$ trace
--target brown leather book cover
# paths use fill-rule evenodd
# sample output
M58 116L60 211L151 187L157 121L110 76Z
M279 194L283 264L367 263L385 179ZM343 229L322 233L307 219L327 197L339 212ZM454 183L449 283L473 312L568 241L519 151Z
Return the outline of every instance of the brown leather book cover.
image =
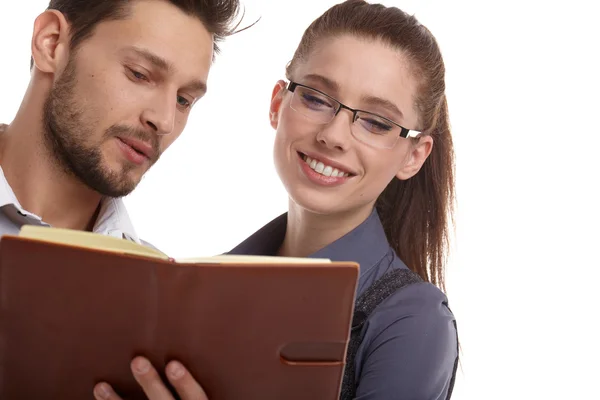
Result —
M0 399L52 399L71 400L92 399L93 386L100 381L110 382L124 399L146 399L130 373L129 364L135 355L145 355L161 372L170 359L180 360L205 388L210 400L266 400L270 399L335 400L339 397L358 278L358 266L354 263L292 264L178 264L168 261L49 243L23 238L4 236L0 242Z

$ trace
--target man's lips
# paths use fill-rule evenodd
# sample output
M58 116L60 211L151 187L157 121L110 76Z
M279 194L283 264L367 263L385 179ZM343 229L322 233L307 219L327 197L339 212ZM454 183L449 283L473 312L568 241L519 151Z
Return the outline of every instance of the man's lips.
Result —
M138 139L118 137L117 138L130 147L150 160L154 159L155 155L156 154L152 145L147 142Z

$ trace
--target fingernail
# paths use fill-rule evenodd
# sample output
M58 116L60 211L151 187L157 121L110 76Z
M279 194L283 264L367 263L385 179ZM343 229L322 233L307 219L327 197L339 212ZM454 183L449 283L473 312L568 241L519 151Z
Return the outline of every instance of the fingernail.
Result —
M107 384L103 383L95 386L94 393L95 397L99 399L108 399L111 393L110 387Z
M136 373L140 374L144 374L148 372L150 369L150 363L144 358L140 358L136 359L133 366Z
M182 377L184 375L185 371L183 367L180 363L176 362L172 362L169 367L169 372L170 376L174 379L178 379Z

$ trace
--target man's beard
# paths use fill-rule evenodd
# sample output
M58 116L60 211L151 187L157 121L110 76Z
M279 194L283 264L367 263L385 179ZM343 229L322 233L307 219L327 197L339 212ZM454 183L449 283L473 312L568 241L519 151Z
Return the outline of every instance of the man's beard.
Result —
M93 119L85 115L83 108L77 105L77 99L86 95L77 93L76 84L76 76L75 55L73 55L63 73L53 87L44 105L43 116L43 127L46 145L54 162L67 174L74 176L87 186L104 196L115 197L127 196L140 182L129 177L129 172L136 166L125 161L119 171L112 171L103 165L103 158L101 150L101 145L110 139L115 137L139 139L151 144L155 154L154 159L149 160L152 166L159 158L159 144L157 135L123 126L114 125L107 129L101 137L95 135Z

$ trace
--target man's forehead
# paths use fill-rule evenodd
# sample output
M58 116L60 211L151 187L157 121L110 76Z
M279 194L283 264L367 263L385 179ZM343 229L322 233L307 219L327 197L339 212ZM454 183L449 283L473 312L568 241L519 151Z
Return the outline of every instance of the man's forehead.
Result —
M213 34L209 32L200 18L192 14L187 13L170 2L162 0L147 1L135 0L119 18L109 19L100 22L96 28L104 33L112 33L112 37L124 44L133 43L141 39L152 41L167 41L169 46L184 47L187 42L191 47L200 41L205 42L210 42L211 50L214 40Z
M133 5L131 14L128 18L103 22L96 27L95 37L90 38L97 45L103 47L105 52L117 53L122 57L134 57L145 60L165 73L174 74L185 74L187 78L205 81L213 59L213 36L198 18L192 15L188 15L166 1L140 1L140 5ZM153 3L165 3L167 12L160 14L147 11L159 11ZM157 7L165 7L164 4Z

